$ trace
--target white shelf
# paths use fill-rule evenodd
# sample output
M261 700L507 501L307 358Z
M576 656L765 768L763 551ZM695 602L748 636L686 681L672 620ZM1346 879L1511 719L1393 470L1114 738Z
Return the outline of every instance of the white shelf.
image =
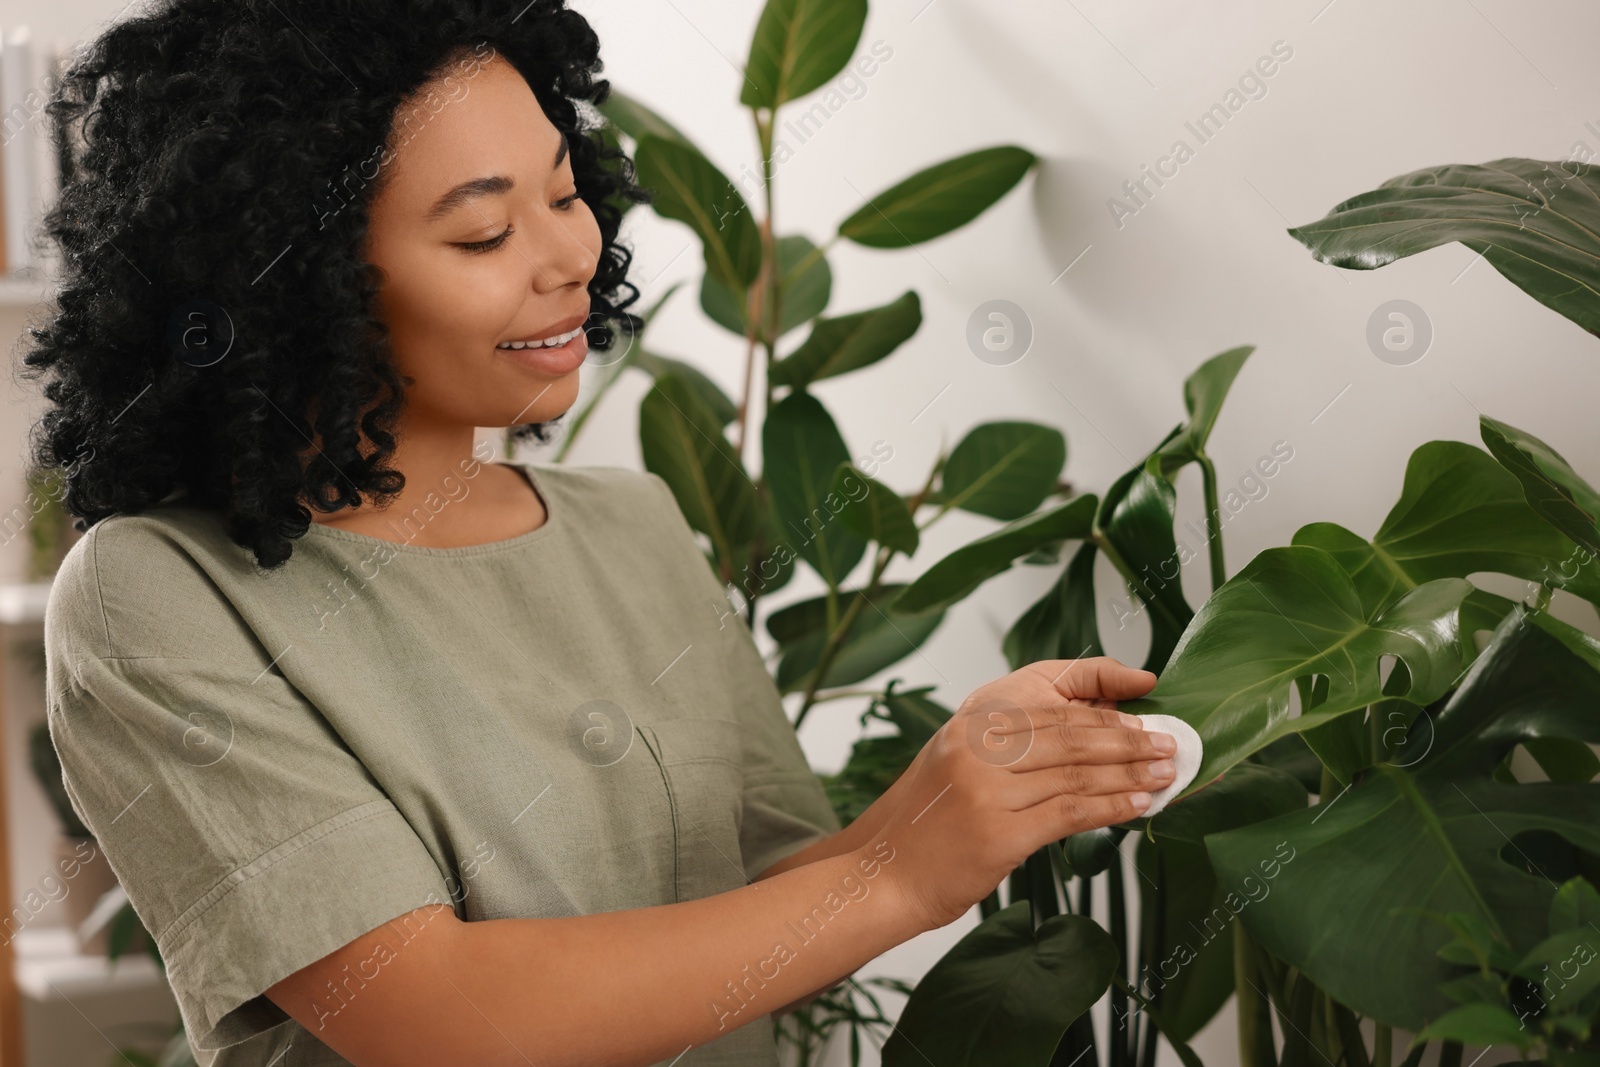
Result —
M28 583L0 583L0 624L22 624L42 622L52 583L47 581Z
M21 993L37 1001L50 1001L74 998L78 996L146 989L165 984L165 976L145 949L125 954L112 964L107 957L81 954L71 929L64 927L23 928L14 938L16 980Z

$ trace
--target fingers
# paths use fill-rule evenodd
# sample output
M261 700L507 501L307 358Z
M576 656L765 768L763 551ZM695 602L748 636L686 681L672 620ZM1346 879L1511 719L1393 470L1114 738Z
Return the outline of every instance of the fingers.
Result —
M1018 810L1030 808L1052 797L1098 797L1121 793L1152 792L1167 786L1176 774L1172 760L1161 759L1156 761L1096 765L1074 764L1044 768L1016 776L1006 787L1007 799Z
M1126 764L1161 760L1172 756L1177 750L1176 740L1170 734L1120 726L1084 726L1069 720L1049 724L1033 731L1029 736L1026 751L1011 750L1017 755L1010 763L1012 771L1024 773L1050 766Z
M1040 665L1051 671L1053 685L1066 697L1078 699L1103 699L1116 700L1131 699L1144 695L1156 686L1157 678L1152 672L1127 666L1110 657L1101 656L1082 659L1040 661Z
M1023 814L1036 822L1031 831L1035 840L1058 840L1070 835L1125 822L1140 816L1149 807L1150 797L1146 791L1133 793L1115 793L1093 796L1055 795L1028 809Z

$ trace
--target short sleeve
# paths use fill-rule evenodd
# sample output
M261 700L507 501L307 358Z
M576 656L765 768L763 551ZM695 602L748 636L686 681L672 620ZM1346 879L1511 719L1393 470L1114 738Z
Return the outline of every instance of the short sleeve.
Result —
M235 1044L290 1019L263 992L278 981L391 919L429 904L452 903L441 870L409 823L321 715L293 689L199 566L171 545L129 526L107 530L104 520L75 545L55 580L46 616L47 718L72 806L94 835L142 922L155 938L191 1041L204 1050Z
M712 571L666 482L651 472L648 476L664 499L667 512L659 529L670 532L678 565L693 573L689 581L704 595L727 602L729 614L715 646L719 651L730 696L746 729L742 730L744 779L740 841L746 878L753 879L775 863L821 839L840 832L841 824L818 777L809 765L777 689L744 618L735 616L725 588Z

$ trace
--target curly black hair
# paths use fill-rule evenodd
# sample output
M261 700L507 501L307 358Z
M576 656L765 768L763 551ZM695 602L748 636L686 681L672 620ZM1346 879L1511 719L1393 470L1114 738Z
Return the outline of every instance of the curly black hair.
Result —
M405 393L374 311L379 274L360 258L371 201L387 172L377 164L420 90L461 59L495 50L523 75L553 125L567 135L577 189L596 217L604 244L590 291L589 347L604 350L643 323L625 310L640 294L625 278L632 252L616 240L624 212L650 198L598 109L610 93L589 21L559 0L533 0L524 7L492 0L159 0L80 49L62 73L46 108L63 168L60 193L40 228L62 250L60 283L46 321L29 329L23 362L52 404L32 431L31 462L64 475L64 505L80 531L113 514L139 512L178 493L225 516L230 536L268 569L282 565L311 522L301 494L324 512L388 501L404 486L404 474L387 466ZM199 366L183 335L193 322L204 324L219 345L232 338L226 358ZM512 436L545 440L547 422L517 426ZM321 435L320 454L303 459L314 433ZM376 451L361 454L362 432Z

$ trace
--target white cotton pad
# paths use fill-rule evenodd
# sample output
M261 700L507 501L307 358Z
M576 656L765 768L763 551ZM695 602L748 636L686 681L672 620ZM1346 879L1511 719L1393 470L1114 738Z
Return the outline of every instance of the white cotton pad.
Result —
M1159 714L1140 715L1143 728L1147 731L1166 733L1174 737L1177 745L1176 752L1170 757L1175 769L1175 776L1169 785L1151 793L1151 802L1143 817L1153 816L1163 809L1169 801L1193 781L1201 764L1203 749L1202 740L1194 728L1185 721L1174 716Z

